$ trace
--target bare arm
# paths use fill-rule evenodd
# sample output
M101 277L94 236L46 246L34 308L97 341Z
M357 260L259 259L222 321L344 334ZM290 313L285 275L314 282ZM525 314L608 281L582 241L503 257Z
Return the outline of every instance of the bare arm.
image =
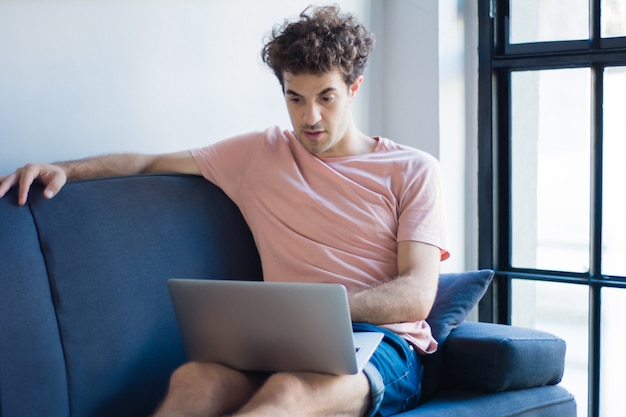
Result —
M200 171L189 151L180 152L156 155L134 154L118 154L108 155L75 161L63 162L53 164L63 169L67 176L68 181L109 176L120 176L144 173L182 173L199 175Z
M199 175L200 171L189 151L158 155L126 154L117 154L51 164L28 164L11 174L0 178L0 198L4 197L10 188L17 185L19 189L18 203L22 205L26 203L29 190L34 181L38 181L45 185L44 195L48 198L53 198L68 181L100 177L130 175L142 173L182 173Z
M434 246L419 242L405 241L398 243L398 265L399 277L378 286L350 295L349 300L352 320L356 322L366 322L374 324L386 324L417 321L426 319L433 305L437 289L439 273L440 249Z

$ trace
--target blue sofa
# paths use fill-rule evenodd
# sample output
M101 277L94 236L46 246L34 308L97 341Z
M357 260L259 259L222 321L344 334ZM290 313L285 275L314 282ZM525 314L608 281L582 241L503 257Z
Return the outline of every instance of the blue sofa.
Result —
M164 395L171 372L186 360L165 281L170 277L203 278L261 279L260 261L251 235L237 207L215 186L199 177L171 175L149 175L70 182L54 200L43 200L40 187L33 189L28 206L17 206L15 189L0 201L0 417L97 417L137 417L149 415ZM538 331L507 326L463 321L491 281L491 270L441 275L439 294L429 320L441 344L438 353L425 359L426 379L422 404L401 416L492 416L576 416L575 398L559 384L563 372L565 344L560 338Z

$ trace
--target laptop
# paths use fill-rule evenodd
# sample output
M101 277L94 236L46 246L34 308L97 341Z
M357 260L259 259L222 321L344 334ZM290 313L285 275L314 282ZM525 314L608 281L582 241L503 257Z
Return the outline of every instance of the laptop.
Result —
M193 361L219 363L232 368L244 371L295 372L313 372L339 375L359 373L384 336L380 332L352 332L346 288L339 284L285 283L250 281L170 279L168 285L175 312L188 358Z

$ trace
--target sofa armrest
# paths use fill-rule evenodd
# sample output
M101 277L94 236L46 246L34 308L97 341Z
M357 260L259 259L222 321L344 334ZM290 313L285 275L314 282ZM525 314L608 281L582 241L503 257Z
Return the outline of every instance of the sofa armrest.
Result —
M532 329L487 323L465 322L451 332L443 348L443 383L449 387L485 390L495 392L558 384L563 376L566 345L564 340L549 333Z

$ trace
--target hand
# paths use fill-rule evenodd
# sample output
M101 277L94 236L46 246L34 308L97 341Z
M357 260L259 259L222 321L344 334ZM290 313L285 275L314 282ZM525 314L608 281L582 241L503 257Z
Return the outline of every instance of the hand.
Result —
M21 168L17 169L14 173L0 178L0 198L4 197L9 190L14 186L19 186L18 197L18 204L23 206L26 202L28 197L28 193L33 183L37 181L45 185L44 196L47 198L53 198L67 182L67 177L66 173L60 166L49 164L30 163Z

